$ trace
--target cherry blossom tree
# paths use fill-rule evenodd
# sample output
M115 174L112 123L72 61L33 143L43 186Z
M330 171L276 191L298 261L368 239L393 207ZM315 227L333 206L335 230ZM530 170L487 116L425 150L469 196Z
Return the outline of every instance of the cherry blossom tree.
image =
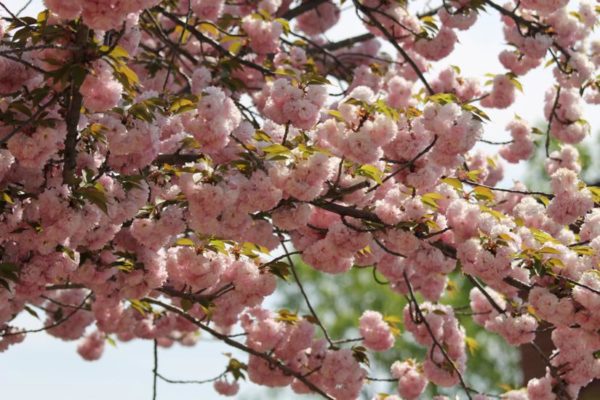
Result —
M600 42L591 37L600 9L589 1L525 0L503 4L490 0L444 0L440 4L386 0L308 1L138 0L44 0L47 9L35 17L18 15L0 2L7 15L0 29L0 351L24 341L27 335L42 331L64 340L80 340L76 350L86 360L100 359L106 342L143 339L154 341L154 399L158 382L179 383L158 371L157 347L195 344L201 331L248 355L245 359L232 358L224 371L203 381L225 396L235 396L247 380L269 387L289 387L298 394L312 393L327 399L355 399L376 380L397 383L397 394L377 394L374 399L418 399L429 385L459 388L462 398L520 400L577 399L581 389L600 376L600 318L594 310L600 306L600 189L583 182L576 146L591 132L582 104L600 104L600 81L595 80L600 61ZM357 269L371 269L373 280L390 288L404 307L396 316L369 309L357 310L355 337L334 337L315 308L296 265L298 258L321 274L338 275ZM468 378L468 338L459 316L502 338L510 347L532 346L547 372L515 390L487 394L474 388ZM444 63L457 44L459 30L467 33L482 12L496 14L508 46L497 56L504 68L484 82ZM511 108L523 89L519 77L544 66L554 71L542 105L548 128L541 130L518 114L505 128L513 140L493 143L487 133L495 124L485 111ZM539 145L544 151L550 191L532 191L520 182L509 188L501 184L504 165L527 161ZM373 376L372 353L392 353L399 329L409 332L424 352L421 359L400 358L378 369L389 370L389 376ZM270 309L262 303L286 281L292 282L309 313ZM367 32L329 41L326 32L338 23L342 7L350 7ZM468 306L457 307L444 300L451 274L463 276L471 286ZM24 330L14 322L21 313L46 316L40 329ZM533 341L540 332L551 332L553 352L544 352ZM487 155L474 149L478 141L496 145L497 154Z

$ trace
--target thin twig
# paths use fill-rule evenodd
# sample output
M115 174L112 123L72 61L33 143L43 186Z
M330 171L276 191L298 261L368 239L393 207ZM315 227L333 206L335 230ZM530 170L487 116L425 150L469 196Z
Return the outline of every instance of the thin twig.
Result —
M512 189L499 188L475 182L470 180L464 179L458 179L463 183L468 184L472 186L477 186L489 189L493 191L496 191L516 194L529 195L535 195L544 196L550 199L554 198L554 194L547 193L543 192L533 191L524 191L520 190Z
M39 107L37 111L26 120L21 123L0 140L0 146L5 144L7 142L17 133L25 128L36 120L46 109L54 104L58 99L58 95L54 94L47 103Z
M366 192L370 192L374 190L378 187L404 170L414 165L414 163L430 151L435 145L438 139L438 135L434 135L434 138L431 143L427 146L412 159L403 164L403 165L383 179L381 183L371 188Z
M312 305L304 288L297 272L295 264L292 259L290 254L284 242L280 241L281 245L290 264L291 271L295 281L299 288L307 306L311 314L314 318L317 324L320 328L329 344L331 349L336 347L333 342L327 330L321 321L318 315Z
M0 334L0 337L4 337L11 336L28 333L36 333L46 331L53 328L58 326L70 319L74 314L83 309L84 305L91 296L93 292L90 292L84 299L80 305L73 310L63 318L58 320L51 324L38 329L24 330L17 331Z
M441 352L444 357L448 362L453 370L458 376L460 383L469 399L472 400L470 392L477 392L468 386L467 385L461 373L458 369L453 360L449 356L444 346L440 344L427 320L421 310L417 301L410 281L405 270L403 273L405 281L408 287L410 297L409 302L414 308L418 318L418 321L424 324L435 345Z
M204 384L213 382L223 377L226 373L226 372L222 373L216 377L204 380L173 380L165 377L159 373L157 371L156 375L157 377L165 382L172 384Z
M156 400L157 398L157 388L158 366L158 343L156 339L154 339L153 342L153 371L152 369L153 375L153 383L152 400Z
M546 132L545 150L546 156L546 158L550 156L549 152L550 144L550 133L554 117L557 109L561 91L561 87L559 85L557 88L556 94L552 108L550 113L549 120Z
M144 298L143 301L160 306L165 309L181 316L204 331L208 333L230 346L260 358L267 362L274 367L279 369L282 373L293 376L313 391L325 398L329 400L336 400L301 374L286 365L281 361L265 353L256 350L232 339L225 335L213 329L182 310L174 306L152 298Z
M378 28L382 32L389 42L402 56L409 64L425 87L430 96L436 93L435 92L426 79L418 66L412 58L408 54L398 43L396 39L371 13L370 9L366 7L361 3L357 0L353 0L355 7L363 12L369 18L370 22Z

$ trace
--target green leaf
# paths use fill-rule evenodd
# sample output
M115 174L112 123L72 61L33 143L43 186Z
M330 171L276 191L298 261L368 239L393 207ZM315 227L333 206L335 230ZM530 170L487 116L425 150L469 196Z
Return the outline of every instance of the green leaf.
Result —
M471 181L477 181L479 177L479 175L483 172L479 169L474 169L476 170L471 170L467 172L467 178Z
M13 205L15 203L9 194L5 192L1 192L2 194L2 196L1 197L3 202Z
M357 362L370 366L370 362L368 357L367 355L366 348L362 346L353 346L352 348L353 356Z
M196 245L192 239L188 238L180 238L176 240L175 245L178 246L195 247L195 245Z
M444 198L444 196L438 193L432 192L431 193L427 193L422 195L421 198L422 203L436 210L439 208L437 201Z
M383 318L389 327L391 332L394 336L398 336L401 334L401 330L398 326L402 324L402 318L394 315L388 315Z
M290 32L290 28L289 21L283 18L278 18L274 20L274 21L279 23L282 27L285 34L287 34Z
M101 183L97 182L92 186L88 186L77 189L76 193L86 200L95 205L106 214L108 215L108 202L104 188Z
M492 215L495 218L499 221L505 218L504 214L498 211L484 205L480 204L479 207L482 211Z
M268 263L264 266L268 271L270 273L282 279L287 281L290 273L290 265L282 261L278 261L276 262Z
M217 26L212 23L204 21L197 25L196 28L199 31L203 33L207 33L216 38L219 34L219 30Z
M243 40L235 40L237 41L232 41L232 42L229 46L229 52L234 55L235 55L239 54L245 43L245 41Z
M17 282L19 281L19 277L18 274L19 270L19 266L18 265L13 263L6 262L4 263L0 263L0 277L2 277L10 281Z
M129 299L131 306L143 316L145 316L147 312L152 312L152 308L150 304L144 301L139 300L135 299Z
M226 372L230 373L234 378L236 380L242 379L246 380L245 375L243 371L247 371L247 365L234 358L231 358L229 362L227 367Z
M0 279L0 285L4 287L6 290L10 292L10 287L9 283L5 280L1 278Z
M281 156L288 155L291 153L289 148L280 144L275 143L268 146L262 148L263 152L265 152L269 157L274 156Z
M181 306L182 310L186 312L190 310L193 306L194 304L190 299L186 298L185 298L180 301Z
M207 248L215 252L217 252L223 254L228 254L225 241L216 239L211 239L213 240L210 240L206 247Z
M192 110L196 108L197 98L196 100L189 98L179 98L174 101L170 104L169 111L173 114L178 114Z
M330 81L322 75L313 73L307 73L301 75L301 82L306 85L314 84L319 85L330 84Z
M365 164L360 167L356 172L357 175L359 175L367 177L379 184L383 183L382 182L383 177L384 173L381 170L374 166L369 164Z
M300 319L297 314L290 311L286 309L280 309L278 312L278 316L274 319L279 322L283 322L291 325L295 325Z
M252 258L255 258L259 256L259 253L268 254L269 254L269 250L263 246L250 242L244 242L242 245L241 252L242 254Z
M563 253L561 251L557 249L552 247L545 246L540 249L539 248L539 253L544 254L554 254L559 255Z
M328 110L327 113L328 114L334 117L337 121L341 122L345 122L343 117L341 113L339 111L335 110Z
M473 193L475 193L475 198L491 201L493 201L495 198L494 194L492 190L486 187L481 186L477 186L473 189Z
M448 177L441 179L441 182L445 183L453 187L457 190L461 191L463 190L463 186L462 182L459 179L455 178Z
M256 130L253 136L253 139L257 141L267 142L271 143L272 142L272 138L265 132L261 130Z
M465 339L465 343L468 349L470 354L474 354L479 347L479 344L476 339L472 337L466 336Z
M129 57L129 53L124 48L119 45L116 45L109 54L109 56L116 60L119 59L127 58Z
M470 112L475 116L482 120L490 121L490 117L481 109L471 104L464 104L460 107L464 110Z
M593 248L589 246L581 245L577 245L579 246L573 246L569 248L577 253L577 254L582 255L591 256L595 255L595 252Z
M36 311L34 310L30 307L26 305L25 304L24 308L26 312L35 318L39 320L40 318Z
M586 187L589 189L592 194L593 200L596 203L600 203L600 187L592 186L590 186Z
M49 15L49 11L47 10L45 10L37 14L37 23L40 25L44 24L47 20Z
M516 75L513 73L508 73L506 75L515 88L521 92L523 92L523 87L519 80L518 80Z
M530 230L535 240L542 244L549 242L559 244L561 243L556 239L546 232L543 231L536 228L530 228Z
M432 102L437 104L444 105L450 103L459 103L459 101L455 94L449 93L439 93L427 97L425 102Z

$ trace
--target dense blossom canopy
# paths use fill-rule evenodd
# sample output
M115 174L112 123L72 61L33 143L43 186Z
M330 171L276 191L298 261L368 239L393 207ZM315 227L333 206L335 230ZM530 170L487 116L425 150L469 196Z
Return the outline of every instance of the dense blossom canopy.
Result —
M400 359L387 367L399 393L375 399L417 399L429 384L459 388L463 396L475 400L491 398L471 387L465 376L468 358L465 332L454 308L439 301L448 287L448 274L462 272L472 283L469 318L513 346L532 345L537 333L550 330L555 352L545 355L546 375L528 381L523 388L494 395L506 400L576 399L580 390L600 375L600 263L600 189L584 184L576 146L591 132L581 104L600 104L600 42L591 37L600 10L589 1L525 0L501 4L491 0L448 0L419 11L412 2L387 0L243 0L43 0L47 9L35 18L9 14L0 27L0 351L23 341L28 333L13 322L20 313L45 312L44 331L63 340L80 340L77 350L86 361L100 359L106 341L153 340L157 346L194 345L199 330L249 354L246 360L231 359L226 370L213 381L217 393L234 396L245 379L270 387L290 386L297 393L313 392L329 399L355 399L372 380L368 362L370 352L393 351L398 319L426 351L424 359ZM360 338L332 338L312 306L293 262L299 258L324 274L343 274L353 268L372 268L374 278L407 299L407 306L394 318L374 310L360 310L355 329ZM507 45L498 57L504 69L485 81L462 75L460 68L443 64L457 44L459 31L468 31L482 11L498 15ZM547 131L532 127L533 122L517 116L506 127L513 140L497 144L498 155L487 156L473 148L493 125L485 110L509 108L522 93L519 77L544 66L553 70L543 108ZM505 162L516 164L530 158L538 145L545 149L551 193L532 192L519 182L513 188L499 187ZM303 316L287 310L269 310L262 304L286 279L296 284L311 313ZM333 42L324 34L340 20L341 7L352 7L367 32Z

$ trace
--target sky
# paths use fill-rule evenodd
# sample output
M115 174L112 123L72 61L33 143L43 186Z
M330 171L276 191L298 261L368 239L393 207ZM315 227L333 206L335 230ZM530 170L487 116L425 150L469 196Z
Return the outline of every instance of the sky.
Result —
M124 343L118 342L116 349L108 344L101 359L95 362L87 362L81 359L76 352L76 342L65 342L42 333L29 335L24 343L10 347L8 351L0 355L0 378L1 398L22 400L55 399L65 400L150 399L152 382L152 342L141 340ZM482 13L474 28L465 33L459 32L460 43L452 55L443 61L443 65L459 65L465 76L474 76L486 81L485 73L501 73L505 71L497 59L497 55L505 46L498 17L495 12ZM238 353L217 341L203 336L195 347L187 348L176 345L171 349L159 349L159 372L172 379L206 379L220 374L229 360L223 353L230 352L236 354L240 360L246 360L245 356ZM551 68L535 71L520 79L526 95L520 94L515 104L507 111L486 110L494 123L486 123L484 138L490 140L506 140L510 138L504 127L513 118L515 110L525 119L533 123L543 120L542 110L544 94L552 83ZM182 398L208 400L221 398L213 390L211 385L171 385L159 382L158 400L173 400ZM346 5L340 23L326 34L331 39L338 39L362 33L357 27L360 23ZM263 389L247 383L242 383L239 399L263 399ZM525 169L523 165L505 167L506 174L501 186L510 186L513 179L520 179ZM17 321L27 328L38 328L42 322L30 317L20 317ZM585 115L595 131L600 121L600 114L591 112L589 105ZM42 9L41 0L34 0L23 15L34 15ZM11 10L18 10L25 4L24 0L4 0L4 4ZM491 154L497 149L491 146L481 144L482 148ZM286 394L285 399L296 398Z

